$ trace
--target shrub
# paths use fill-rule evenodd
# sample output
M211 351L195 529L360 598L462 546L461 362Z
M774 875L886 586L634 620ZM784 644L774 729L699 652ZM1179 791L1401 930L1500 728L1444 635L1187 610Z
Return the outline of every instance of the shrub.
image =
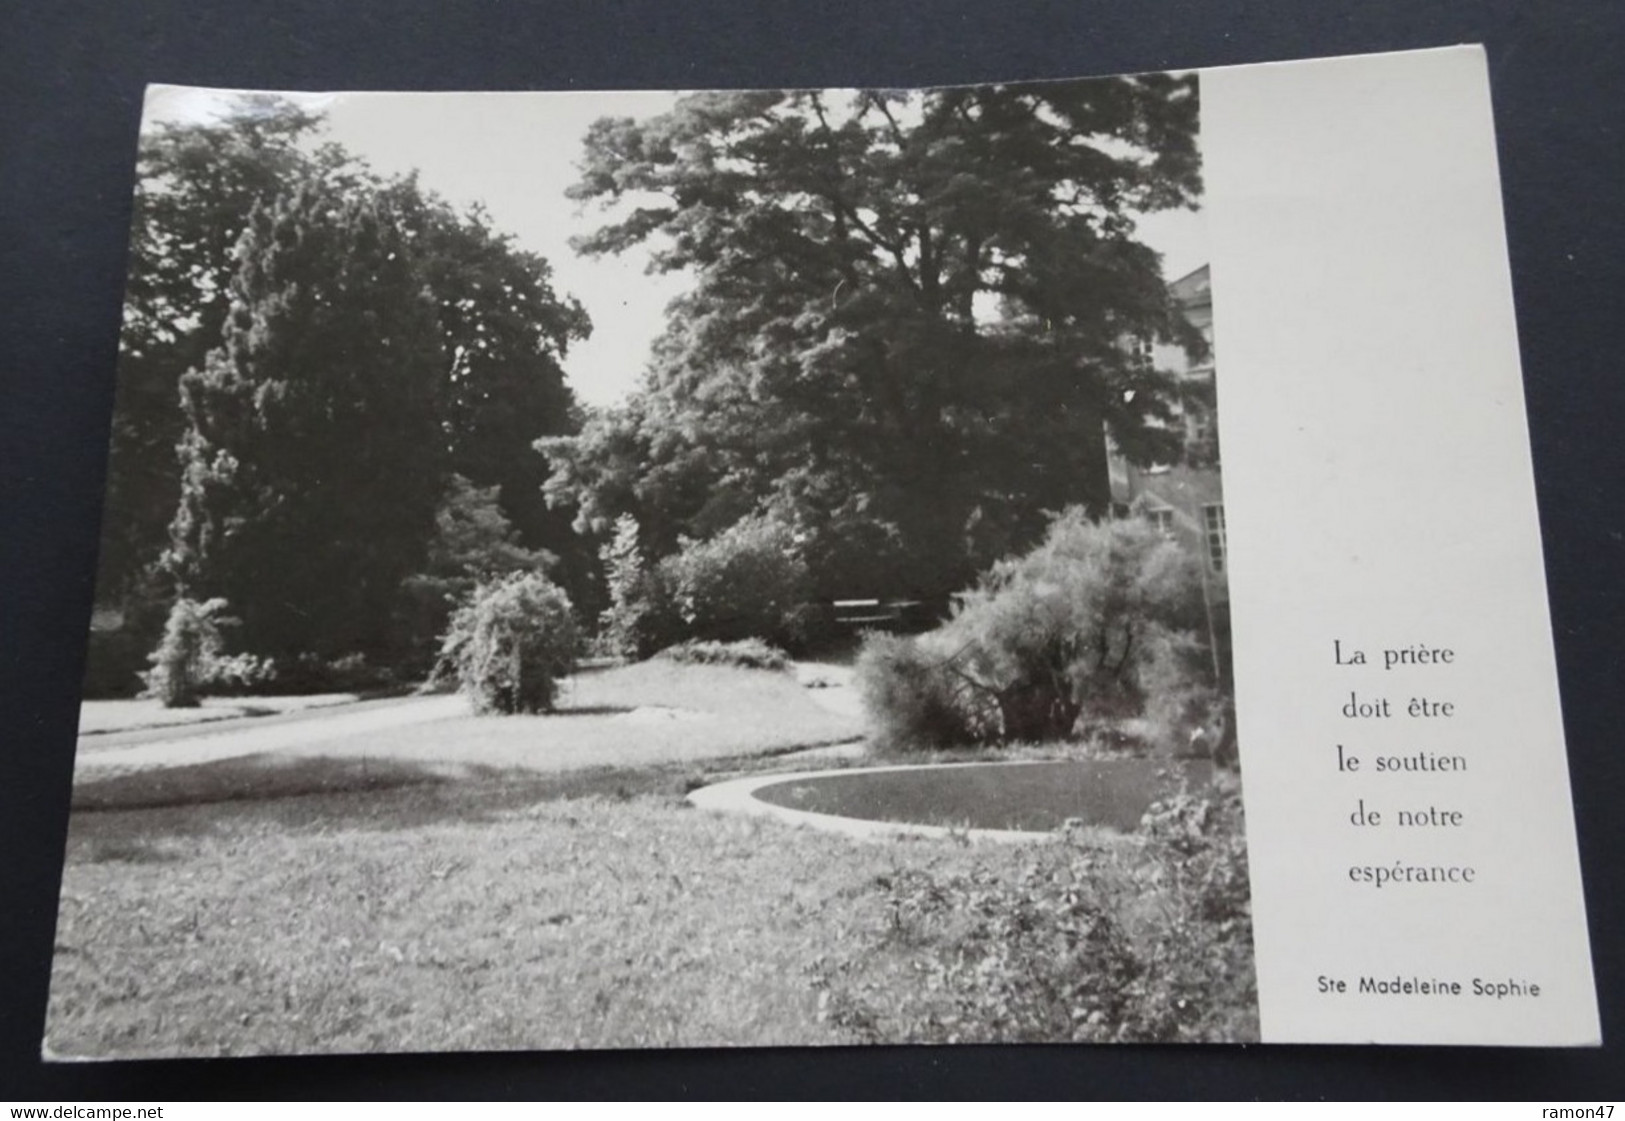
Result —
M215 657L207 668L206 681L210 693L216 695L241 695L270 691L277 683L277 668L271 660L244 653Z
M884 751L921 751L972 744L984 738L987 730L977 726L975 705L967 704L948 658L935 655L915 639L877 632L866 635L855 666L855 681L870 721L873 745Z
M257 660L258 676L252 681L233 678L223 682L219 692L228 695L234 692L252 692L271 695L307 695L321 693L357 693L390 688L400 684L401 678L392 667L374 662L359 652L331 658L308 652L292 657Z
M514 574L477 588L467 603L454 614L442 642L442 660L454 669L461 689L478 713L533 713L553 710L558 678L572 670L578 636L567 594L538 573Z
M1152 671L1170 677L1176 662L1196 645L1184 627L1194 623L1200 587L1191 559L1150 525L1137 519L1095 523L1073 510L1054 521L1044 543L1024 557L996 565L947 626L947 641L965 649L964 665L986 702L997 706L1004 739L1038 740L1069 735L1084 710L1107 717L1131 715L1143 708L1145 677Z
M782 645L792 645L799 636L799 615L809 589L808 570L799 553L795 532L783 522L768 516L752 516L739 521L711 539L699 542L685 541L679 552L661 562L656 573L668 592L687 639L727 642L756 638Z
M877 646L863 675L871 716L884 735L928 741L938 727L954 735L967 728L976 742L1042 741L1072 736L1081 718L1110 724L1141 712L1154 692L1184 690L1198 670L1200 648L1192 633L1199 617L1200 585L1192 560L1151 526L1137 519L1094 523L1075 509L1055 519L1044 542L1023 557L998 563L964 598L951 620L910 653L905 646Z
M790 659L785 652L759 639L752 638L728 643L693 640L669 647L660 652L659 657L683 664L723 665L747 669L781 671L790 667Z
M851 942L844 957L816 965L812 976L825 1020L860 1042L1245 1042L1258 1037L1250 907L1239 792L1214 790L1206 799L1180 793L1151 806L1142 823L1142 843L1106 849L1095 847L1075 828L1055 841L982 857L964 872L909 868L876 880L885 916L877 928Z
M1165 755L1181 755L1217 759L1220 743L1225 739L1229 728L1227 700L1211 685L1183 674L1165 686L1148 685L1148 699L1144 709L1144 718L1139 723L1142 738L1149 749Z
M270 663L246 654L225 656L221 629L227 622L223 615L227 601L217 598L201 603L181 596L171 607L158 647L147 657L151 667L142 677L145 687L141 696L159 699L165 707L197 707L204 692L225 692L256 688L274 675Z

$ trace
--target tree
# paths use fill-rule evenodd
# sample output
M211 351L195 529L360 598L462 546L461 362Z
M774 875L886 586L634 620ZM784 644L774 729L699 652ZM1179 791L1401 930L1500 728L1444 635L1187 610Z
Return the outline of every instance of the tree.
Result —
M180 407L179 380L221 340L235 265L234 248L254 205L273 198L291 182L314 177L344 178L349 162L335 147L310 150L307 144L319 120L285 101L263 95L246 95L214 122L184 124L160 123L141 135L131 225L129 263L110 437L106 495L100 539L96 596L99 608L111 609L116 625L92 630L85 683L87 692L123 695L137 678L143 655L158 639L175 596L172 584L157 568L180 495L180 471L176 450L186 424Z
M378 343L375 318L392 299L423 305L436 332L402 368L435 363L435 434L423 427L423 462L437 464L436 492L456 491L453 474L495 497L521 548L559 556L558 576L574 590L591 588L592 548L571 530L572 508L551 509L539 492L548 464L530 445L537 436L573 431L578 415L560 364L568 345L591 329L578 303L553 291L548 264L496 231L483 211L459 212L408 177L382 181L337 145L316 145L321 120L288 102L255 94L235 101L216 121L158 125L143 137L98 589L102 603L123 606L124 627L92 644L92 668L110 683L133 679L131 659L150 646L175 594L172 576L197 561L195 541L180 540L170 556L179 568L159 570L173 528L198 515L200 487L219 484L227 468L199 460L224 448L237 455L245 432L197 431L180 385L190 370L197 387L210 382L211 351L247 346L247 336L230 314L247 253L267 253L263 230L250 231L257 213L275 210L303 193L370 209L393 246L395 268L412 274L410 294L386 281L372 301L365 277L321 249L311 248L289 282L323 308L328 344L343 349L346 314L357 337ZM306 359L286 345L255 357L247 381L300 383L306 374L276 368L281 361ZM301 330L297 300L268 318L283 325L284 344ZM393 646L416 647L422 618L399 620ZM259 535L263 548L298 557L307 543ZM394 405L382 401L366 425L386 422ZM289 600L274 609L297 614L308 607ZM234 596L247 616L255 616L252 602ZM265 632L255 624L242 632L245 641ZM422 540L404 557L424 556ZM192 477L183 496L183 470Z
M497 486L478 487L454 472L435 517L435 535L430 543L426 566L418 581L448 599L461 599L478 584L512 572L541 571L556 560L543 550L528 549L519 543L518 534L499 505Z
M188 595L225 597L241 616L243 645L255 653L277 658L360 654L388 665L403 653L399 622L405 578L423 569L445 478L446 436L442 422L446 364L438 315L404 231L385 197L308 183L291 194L255 208L238 248L239 264L224 344L180 383L186 420L181 499L174 518L169 566Z
M453 473L435 516L435 532L429 543L424 570L408 577L405 583L414 603L416 620L410 627L411 641L428 652L441 635L454 608L468 599L478 585L513 573L542 572L556 563L556 558L546 551L526 549L498 501L499 486L476 487L461 475Z
M548 493L581 504L580 528L600 528L622 512L634 513L654 543L709 536L750 511L765 509L808 530L807 556L826 595L873 589L945 594L993 559L1031 543L1042 531L1044 512L1077 502L1098 514L1109 504L1104 432L1134 460L1173 459L1179 441L1169 421L1174 380L1137 360L1126 341L1145 338L1201 347L1170 301L1156 254L1134 239L1136 213L1193 204L1199 188L1196 79L1151 75L1107 80L904 92L760 92L693 95L651 120L601 119L589 132L577 198L602 204L614 220L577 246L590 255L649 245L654 269L690 271L694 287L674 304L640 396L625 409L592 418L578 436L543 442L555 466Z
M269 95L246 97L217 122L187 125L160 123L141 137L131 227L130 252L109 456L108 485L99 556L98 599L116 604L141 587L144 575L163 551L180 492L176 448L185 429L178 388L182 374L198 366L222 338L236 265L234 249L255 205L270 201L297 181L345 174L347 159L334 147L311 153L301 146L316 130L319 119Z
M612 536L600 549L600 560L603 567L608 603L599 616L599 634L603 647L613 655L628 659L646 658L658 649L667 631L675 635L675 607L663 593L657 575L645 564L640 544L638 522L629 514L622 514L615 522Z
M461 214L408 178L388 185L383 192L405 227L425 282L435 301L448 367L443 405L448 469L477 487L496 487L503 513L527 548L545 548L559 558L566 583L577 582L592 563L591 550L571 532L572 510L551 510L540 489L548 474L547 460L532 447L537 438L574 432L578 426L576 405L561 364L571 344L590 335L591 323L579 303L554 291L549 263L493 229L488 215L480 207Z

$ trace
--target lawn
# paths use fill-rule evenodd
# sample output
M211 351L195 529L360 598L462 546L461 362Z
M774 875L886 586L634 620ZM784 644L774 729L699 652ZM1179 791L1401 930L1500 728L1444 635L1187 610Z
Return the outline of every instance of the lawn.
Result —
M835 1043L842 1038L821 1021L809 970L851 932L880 926L882 901L869 887L903 862L964 861L963 847L926 841L882 847L752 819L715 816L682 807L679 769L541 776L518 774L245 803L74 814L62 898L46 1045L53 1055L107 1057L412 1050Z
M170 768L262 753L275 762L314 756L433 765L443 769L478 768L557 770L606 766L642 766L752 754L768 754L859 740L864 730L861 716L823 703L836 689L804 689L791 673L655 661L584 672L564 681L557 713L532 716L474 717L457 696L413 698L340 707L307 716L178 730L173 743L155 736L89 738L81 742L80 790L111 773L161 765Z
M446 717L302 746L173 766L84 774L75 786L47 1025L48 1055L99 1058L535 1048L818 1044L980 1038L1073 1038L1075 1001L1068 984L1099 977L1089 963L1053 978L1057 950L1104 937L1123 978L1151 976L1151 963L1187 962L1190 977L1142 998L1113 981L1108 993L1153 1008L1201 1008L1207 985L1225 1018L1169 1027L1139 1007L1119 1020L1150 1038L1251 1038L1249 928L1232 917L1216 928L1207 897L1162 901L1166 876L1131 867L1139 840L1104 851L1060 845L979 846L920 837L866 842L762 819L705 813L682 801L692 787L742 772L805 769L778 754L859 734L856 717L814 702L790 674L656 662L578 675L563 694L560 714L535 717ZM1111 890L1158 918L1102 925L1089 893ZM1025 959L1005 952L1004 914L1016 915ZM1007 1021L1036 998L1060 1021ZM1230 869L1245 894L1244 863L1222 856L1202 867ZM1171 866L1184 867L1208 840L1205 826ZM1097 890L1095 878L1115 861L1128 870Z
M566 681L556 713L541 716L465 717L359 735L311 749L320 754L369 755L416 761L459 761L500 768L520 767L553 770L610 765L630 767L789 750L857 739L864 733L861 719L819 706L791 674L717 666L676 664L657 660L581 674Z

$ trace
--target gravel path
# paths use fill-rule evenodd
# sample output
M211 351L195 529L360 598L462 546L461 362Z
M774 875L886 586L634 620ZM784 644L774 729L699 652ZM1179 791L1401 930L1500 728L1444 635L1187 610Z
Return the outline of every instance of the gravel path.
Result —
M140 732L169 730L218 721L284 715L318 707L355 704L361 699L353 692L289 696L219 697L204 698L199 707L167 709L153 699L93 700L80 704L79 735L126 735Z
M401 698L307 711L280 716L214 722L181 728L149 729L137 733L81 737L75 767L78 774L114 766L119 769L191 765L254 754L304 748L367 733L469 715L468 702L459 695Z

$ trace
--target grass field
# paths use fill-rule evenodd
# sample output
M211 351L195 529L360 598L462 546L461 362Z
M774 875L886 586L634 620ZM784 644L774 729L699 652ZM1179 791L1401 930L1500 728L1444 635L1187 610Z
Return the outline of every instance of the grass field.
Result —
M959 861L966 852L946 842L877 847L761 821L702 814L679 803L686 772L674 768L557 776L507 775L260 802L74 815L63 892L47 1039L51 1054L110 1057L405 1050L839 1043L820 1019L808 969L851 931L879 926L881 901L867 888L901 862Z
M557 715L442 719L273 752L80 776L70 828L47 1042L51 1054L105 1056L829 1041L803 973L827 935L808 915L863 908L861 886L886 857L828 836L802 836L770 823L715 818L686 808L681 797L709 774L769 765L773 753L856 738L860 722L813 702L792 674L656 662L581 673L566 684Z
M998 947L981 933L962 945L957 926L899 938L899 916L963 890L975 915L987 884L1006 884L1020 905L1044 895L1030 846L984 847L920 838L872 842L692 809L681 799L694 786L745 772L800 768L780 753L858 734L857 718L814 703L792 674L654 662L578 676L553 717L439 719L291 750L80 776L75 788L47 1024L48 1055L103 1058L519 1048L824 1044L938 1038L937 1006L889 1008L929 963L966 963L965 946ZM954 993L972 1021L1009 999ZM963 989L963 964L941 975ZM1066 895L1060 921L1078 921ZM1001 974L1019 985L1028 965ZM1006 1038L990 1019L982 1038ZM1057 928L1067 946L1082 935Z
M426 761L453 759L497 767L536 767L549 770L578 767L653 765L840 742L862 736L862 721L820 708L790 674L653 661L581 674L565 682L556 713L540 716L468 717L350 737L337 746L323 745L316 751Z
M81 741L82 762L95 764L95 774L82 767L80 787L106 781L96 776L159 765L170 768L262 753L282 762L307 755L456 768L556 770L605 766L643 766L812 747L857 740L863 733L863 720L853 712L834 711L813 699L814 691L799 686L793 674L657 662L580 673L564 682L557 713L536 716L474 717L458 697L415 698L336 708L299 720L258 720L177 730L177 740L118 745L121 736L93 736ZM426 709L430 718L413 717Z

